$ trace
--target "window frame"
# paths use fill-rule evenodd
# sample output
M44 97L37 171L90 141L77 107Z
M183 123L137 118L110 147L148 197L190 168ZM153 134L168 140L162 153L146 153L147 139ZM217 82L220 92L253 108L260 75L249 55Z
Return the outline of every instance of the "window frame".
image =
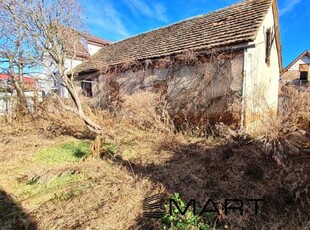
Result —
M268 66L270 66L271 53L272 43L272 32L271 28L268 28L266 31L266 57L265 61Z
M307 82L308 81L308 77L309 73L308 71L300 71L300 81Z
M92 83L87 81L82 81L81 83L81 87L83 95L87 97L93 97Z

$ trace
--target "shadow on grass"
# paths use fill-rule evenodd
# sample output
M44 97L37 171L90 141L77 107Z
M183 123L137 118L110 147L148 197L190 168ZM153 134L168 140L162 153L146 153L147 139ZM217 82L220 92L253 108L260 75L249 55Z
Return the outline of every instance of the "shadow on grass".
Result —
M7 230L33 230L37 229L37 225L32 219L29 214L28 214L23 210L21 206L15 203L11 196L4 191L0 189L0 229Z
M96 138L96 134L95 134L92 132L88 130L81 131L77 131L73 129L66 129L65 131L61 133L61 135L65 135L74 137L81 140L94 140Z
M245 201L248 199L265 199L259 210L259 214L255 215L253 207L251 203L245 203L244 208L245 214L242 216L236 211L224 217L224 223L228 223L231 229L287 229L294 228L303 229L308 224L302 220L310 219L306 206L302 205L301 201L296 200L296 192L307 187L307 182L293 189L293 182L286 179L297 180L299 175L294 170L289 174L276 166L269 154L263 152L261 147L252 142L247 142L235 144L228 144L220 146L211 146L203 142L181 146L174 150L172 158L156 165L152 164L146 165L142 165L138 162L128 162L118 157L116 160L119 164L125 165L130 173L134 173L141 178L147 177L155 183L163 185L169 194L180 193L181 198L187 202L195 198L202 206L209 198L218 203L224 203L226 199L240 199ZM152 220L140 216L136 221L136 225L130 229L159 229L160 220ZM306 198L307 194L299 193L300 197ZM298 212L305 213L301 217ZM291 168L298 168L297 164ZM304 171L302 176L306 176ZM304 226L299 228L296 226Z
M83 142L77 143L73 142L69 142L61 145L61 149L62 147L63 149L71 152L74 157L78 158L82 158L88 156L90 153L90 142Z
M80 149L76 149L73 154L74 156L74 157L78 158L82 158L88 155L89 155L89 153Z

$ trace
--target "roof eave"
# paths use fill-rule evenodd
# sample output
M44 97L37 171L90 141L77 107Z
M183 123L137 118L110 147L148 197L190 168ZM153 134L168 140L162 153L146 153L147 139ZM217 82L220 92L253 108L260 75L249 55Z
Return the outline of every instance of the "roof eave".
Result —
M255 43L250 38L250 40L238 43L232 44L228 44L224 46L216 47L211 48L207 49L206 48L198 50L192 50L200 54L209 55L213 53L226 52L230 51L232 52L249 48L253 48L255 47ZM92 68L90 69L86 69L79 71L77 71L78 76L80 76L94 73L100 71L100 69L96 68ZM166 57L171 56L177 55L186 51L187 50L183 51L173 53L173 54L158 56L149 58L158 60ZM120 63L115 63L107 66L111 67L120 65L124 62L118 62ZM140 63L148 59L140 59L136 60ZM85 64L84 62L80 65Z
M279 69L279 73L280 75L283 70L282 53L282 48L280 36L279 16L278 6L277 4L277 0L273 0L272 5L273 14L275 26L275 32L276 46L278 54Z

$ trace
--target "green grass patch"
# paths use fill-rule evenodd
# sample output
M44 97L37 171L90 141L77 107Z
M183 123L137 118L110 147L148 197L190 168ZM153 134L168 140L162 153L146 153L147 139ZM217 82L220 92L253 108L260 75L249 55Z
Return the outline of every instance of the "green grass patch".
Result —
M70 163L79 162L82 158L87 157L91 154L90 151L90 142L86 141L71 141L69 142L63 143L56 146L45 148L40 150L34 155L34 159L36 162L40 162L44 163L48 165L57 165L66 163Z
M103 147L110 153L112 154L116 154L116 153L118 149L118 147L112 143L103 143Z
M68 190L73 187L77 187L77 184L84 179L84 175L67 175L65 176L59 177L52 180L48 182L43 183L25 184L16 183L14 187L14 188L17 193L19 198L22 199L32 199L34 203L40 203L40 201L45 200L53 199L57 191L61 190L68 189Z

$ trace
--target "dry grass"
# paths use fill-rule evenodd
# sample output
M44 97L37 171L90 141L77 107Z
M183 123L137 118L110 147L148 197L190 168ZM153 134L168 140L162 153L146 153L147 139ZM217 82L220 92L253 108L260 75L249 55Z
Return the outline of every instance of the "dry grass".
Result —
M128 96L124 96L124 101L122 105L121 115L124 120L130 121L132 125L137 127L143 130L147 130L153 132L173 132L173 127L172 122L169 116L166 102L164 102L159 94L148 92L141 92Z
M23 212L31 214L33 220L36 224L38 229L84 229L88 227L92 229L127 229L134 224L141 211L141 204L146 192L152 190L152 183L147 179L136 177L133 173L129 173L124 166L116 164L112 161L103 161L82 155L74 156L86 150L84 142L75 138L66 136L50 137L27 133L27 136L21 135L2 137L1 147L1 161L0 178L1 190L5 191L14 197L14 202L24 208ZM5 223L13 220L6 216Z
M283 86L282 89L282 94L279 98L279 103L278 114L274 114L272 110L264 109L267 111L264 115L264 117L259 117L264 119L264 124L259 126L259 131L256 132L271 139L277 139L282 136L298 130L302 130L306 132L310 132L310 103L309 99L310 95L310 90L302 90L289 86Z
M281 103L280 112L280 117L287 126L288 126L288 129L297 128L310 132L310 99L309 101L310 93L310 88L304 90L300 90L300 89L287 86L282 88L284 92Z
M95 139L84 127L83 123L73 115L61 110L54 110L58 107L49 102L36 117L27 118L20 123L3 121L0 130L0 179L1 189L10 195L10 203L15 207L12 212L20 214L21 226L36 225L38 229L162 229L160 221L143 218L143 200L151 194L163 192L167 194L180 193L182 199L188 201L195 198L203 203L208 197L220 202L227 198L265 198L259 217L248 212L242 217L235 214L224 216L223 225L218 227L222 230L225 223L232 229L309 229L309 173L309 146L304 145L298 149L298 153L290 151L294 148L285 145L281 159L286 168L280 167L272 160L274 148L265 142L248 138L226 126L220 125L215 129L218 137L213 136L201 138L186 135L175 132L167 115L165 105L158 96L151 93L138 93L125 99L123 104L112 114L105 111L86 109L87 113L105 129L100 143L110 153L101 159L91 157L87 147ZM307 134L299 131L285 133L285 140L302 145L310 138ZM14 221L14 217L0 216L9 227Z
M93 111L89 108L85 108L88 114L105 128L106 135L103 144L114 154L122 158L123 162L115 162L115 158L107 158L103 161L88 156L87 152L84 154L87 143L93 141L94 136L89 134L77 117L60 109L50 102L34 117L28 117L18 122L11 122L3 121L0 132L2 140L0 145L1 153L1 162L0 179L1 189L15 197L14 202L22 206L25 212L30 214L39 229L84 229L88 227L92 229L129 229L142 214L142 202L149 192L162 192L162 187L157 185L146 177L139 177L133 168L129 170L131 159L141 159L141 163L146 164L152 162L161 162L156 147L165 137L173 138L173 133L159 119L157 111L150 109L153 104L139 114L140 120L129 118L128 114L135 105L129 100L124 102L132 106L122 110L122 114L116 117L104 111ZM171 154L163 151L160 157L169 158ZM13 152L7 155L6 152ZM18 146L13 145L18 142Z

